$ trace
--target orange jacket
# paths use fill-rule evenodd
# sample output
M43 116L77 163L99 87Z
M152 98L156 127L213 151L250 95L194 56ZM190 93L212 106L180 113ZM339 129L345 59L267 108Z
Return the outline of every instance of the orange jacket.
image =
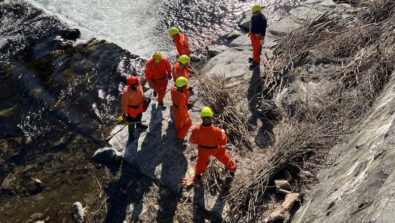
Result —
M188 41L186 36L180 33L179 33L177 37L174 39L178 53L180 54L178 55L185 55L190 56L189 52L189 48Z
M167 59L167 58L162 57L161 62L158 64L156 64L152 58L147 61L145 69L145 74L146 80L147 82L151 82L152 80L156 80L167 79L167 74L170 74L171 72L171 66Z
M123 91L122 94L121 100L122 106L122 114L128 114L134 117L138 114L142 113L143 102L145 99L141 85L138 85L137 90L133 91L130 86L126 86ZM130 107L132 106L137 106L134 108Z
M189 140L192 144L198 144L198 148L201 149L210 149L221 148L225 146L227 142L227 138L225 134L222 130L212 125L208 126L208 127L201 125L200 126L196 126L192 129L192 133Z
M181 69L180 64L181 63L177 62L173 65L172 72L172 74L174 82L175 82L178 77L182 77L182 76L188 79L188 73L192 73L192 71L188 68L186 67L182 68Z
M174 86L171 90L171 98L174 105L176 105L177 110L178 109L182 108L183 109L185 108L186 110L186 105L188 105L189 101L189 89L187 85L183 90L183 92L178 91L176 86Z

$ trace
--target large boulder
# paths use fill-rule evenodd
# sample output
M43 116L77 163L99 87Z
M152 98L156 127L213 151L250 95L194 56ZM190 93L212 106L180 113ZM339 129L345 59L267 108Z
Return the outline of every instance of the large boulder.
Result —
M393 73L391 81L389 82L381 95L376 101L371 110L355 129L356 133L349 139L348 143L336 146L332 149L329 158L334 161L331 166L322 170L319 175L320 182L310 194L305 199L307 202L300 208L296 214L293 222L299 223L306 222L392 222L395 217L395 173L394 169L395 163L395 99L394 95L395 83L395 73Z
M252 52L246 49L242 48L232 48L219 54L215 57L210 59L206 66L204 67L205 73L206 71L207 76L214 78L215 77L225 77L225 79L229 79L234 78L241 77L249 79L253 73L248 68L249 65L248 58L252 56Z
M229 47L222 45L213 45L211 46L207 46L206 48L208 53L210 57L213 57L229 49Z

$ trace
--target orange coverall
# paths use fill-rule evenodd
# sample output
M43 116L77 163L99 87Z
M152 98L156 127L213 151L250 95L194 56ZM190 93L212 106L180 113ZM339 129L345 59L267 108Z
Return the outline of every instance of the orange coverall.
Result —
M172 111L174 115L175 125L177 133L177 138L181 140L185 137L188 131L192 124L192 121L189 114L187 107L188 102L189 98L189 88L185 87L182 92L178 91L176 86L171 89L171 98L173 103L172 110Z
M261 35L259 34L254 34L250 33L247 35L249 35L251 42L253 50L253 60L257 63L261 62L260 61L260 55L261 45L260 41L261 39Z
M183 68L180 67L180 62L176 62L173 66L172 70L172 74L174 82L175 82L178 77L184 77L188 79L188 73L192 73L192 69L191 71L187 66L183 66L185 67Z
M132 90L131 86L126 86L123 91L122 94L121 100L122 106L122 114L129 114L130 117L134 118L136 117L143 112L143 102L145 99L145 97L143 93L142 86L139 84L137 87L136 91Z
M235 168L234 163L225 150L225 145L227 142L227 138L225 134L222 130L212 125L205 127L207 126L199 125L201 126L196 126L192 129L192 133L189 140L193 144L198 144L198 159L195 168L195 172L197 176L203 173L206 167L207 161L210 156L214 156L218 160L225 165L226 170L234 170Z
M180 33L174 39L176 46L178 52L180 56L183 55L185 55L190 56L189 52L189 48L188 41L186 36Z
M162 58L160 63L156 64L153 59L154 58L150 58L146 64L145 73L146 81L149 83L153 83L154 87L154 90L158 95L157 99L159 103L163 103L163 98L165 97L167 85L168 83L168 78L167 74L171 74L171 66L167 59L168 58Z

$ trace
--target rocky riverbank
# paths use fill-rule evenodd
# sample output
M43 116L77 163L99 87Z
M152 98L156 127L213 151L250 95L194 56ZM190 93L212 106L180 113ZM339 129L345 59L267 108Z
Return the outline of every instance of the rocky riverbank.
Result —
M73 203L77 213L85 213L84 222L155 222L254 222L295 220L299 222L332 222L365 219L384 222L390 219L394 184L392 167L393 157L393 71L394 67L393 30L393 2L384 0L375 3L361 2L355 5L337 4L329 0L308 0L278 21L269 23L260 68L252 71L248 70L248 59L252 54L248 34L237 31L227 34L230 44L208 47L208 52L212 57L201 71L192 75L190 84L195 88L190 100L195 104L190 112L194 125L200 124L199 112L202 106L212 106L216 115L216 124L225 130L229 137L228 151L238 167L235 177L231 177L216 160L211 160L203 177L203 184L195 188L183 189L179 187L179 177L191 175L197 156L196 148L188 143L178 144L174 142L175 130L170 115L170 99L168 94L165 99L166 110L158 109L155 99L142 119L150 129L134 132L134 140L128 140L127 128L114 125L119 106L119 91L123 88L125 76L130 73L141 73L145 61L109 42L93 40L85 44L72 45L79 31L68 29L65 25L20 1L2 5L2 27L22 38L10 38L2 44L0 62L2 83L1 128L7 129L1 140L1 163L5 165L0 175L0 218L15 222L70 222ZM104 164L92 162L92 156L97 148L107 148L114 161L121 153L124 161ZM247 12L239 27L245 30L249 16ZM34 19L43 26L28 25ZM55 138L54 143L48 143L44 137ZM15 123L23 123L23 128L16 128ZM320 181L319 185L311 193L311 188ZM20 14L28 15L20 20ZM153 93L148 89L146 97ZM301 210L293 216L301 204Z

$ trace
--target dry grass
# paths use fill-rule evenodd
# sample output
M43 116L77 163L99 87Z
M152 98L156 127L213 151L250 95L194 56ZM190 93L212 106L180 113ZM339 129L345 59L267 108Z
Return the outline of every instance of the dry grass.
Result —
M239 108L238 103L237 97L234 92L230 90L225 88L225 82L224 78L215 80L205 77L201 79L200 84L201 91L202 93L201 98L204 103L212 109L215 115L215 121L221 128L225 130L227 135L234 145L241 148L247 148L252 150L253 144L251 141L247 126L247 118L245 114L245 108Z

